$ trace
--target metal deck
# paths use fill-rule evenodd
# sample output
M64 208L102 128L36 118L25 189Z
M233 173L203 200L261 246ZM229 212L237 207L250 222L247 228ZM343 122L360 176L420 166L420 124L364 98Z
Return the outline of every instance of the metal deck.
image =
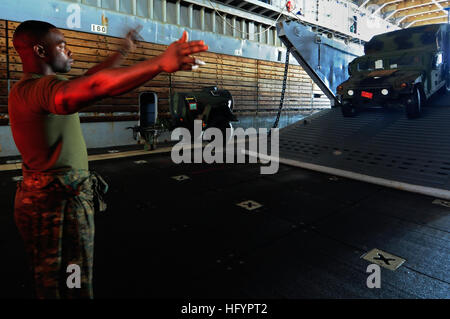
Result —
M261 299L342 298L450 298L450 245L450 216L448 207L434 204L432 198L343 178L331 179L329 175L283 165L276 175L261 175L258 164L174 164L169 154L160 153L95 161L89 167L103 176L111 187L105 198L108 204L108 210L95 216L96 229L94 263L94 291L96 299L113 298L152 298L145 305L160 303L161 298L188 300L203 298ZM23 246L14 222L13 207L16 184L13 179L21 171L0 171L0 240L2 284L0 288L0 298L31 298L31 287ZM394 271L381 268L381 289L370 289L366 286L368 261L360 257L374 247L407 260L402 266ZM236 204L250 199L263 206L250 212ZM177 181L171 177L185 174L189 179ZM163 313L177 309L168 307Z
M429 102L432 107L425 108L423 116L415 120L406 119L403 109L384 109L367 110L352 118L344 118L339 107L321 112L309 120L296 123L280 131L280 162L322 172L415 192L450 200L450 106L450 95L442 95Z

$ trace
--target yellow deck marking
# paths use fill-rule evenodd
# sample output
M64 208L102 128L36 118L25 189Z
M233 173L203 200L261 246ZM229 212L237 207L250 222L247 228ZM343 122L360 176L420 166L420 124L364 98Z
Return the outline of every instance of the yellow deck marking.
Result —
M137 156L148 155L160 153L166 153L171 152L172 147L166 147L164 148L158 149L150 151L140 150L131 151L127 151L115 153L111 153L92 155L88 156L89 162L94 161L104 160L111 159L128 157ZM0 171L4 171L21 170L22 168L22 163L14 163L12 164L0 164Z
M111 159L129 157L154 154L163 153L171 153L173 146L169 146L171 147L166 147L150 151L140 150L129 151L108 153L93 155L88 156L89 162L94 161ZM14 163L12 164L0 164L0 171L22 170L22 163ZM199 147L203 147L209 143L204 141L201 146L197 145L184 145L185 149L195 149ZM241 143L245 141L245 139L238 139L235 143ZM250 138L249 141L250 141L256 138Z

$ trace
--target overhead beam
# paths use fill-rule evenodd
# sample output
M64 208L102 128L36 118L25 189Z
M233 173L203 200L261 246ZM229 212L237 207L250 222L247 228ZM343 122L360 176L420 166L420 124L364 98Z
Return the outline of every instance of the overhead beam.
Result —
M409 28L409 27L422 25L440 23L445 22L448 20L448 16L446 15L442 15L440 16L432 17L420 19L417 19L405 24L406 25L405 28Z
M430 21L432 21L432 24L443 23L446 23L448 21L448 17L443 17L441 18L436 18L431 20L421 21L416 21L412 26L416 27L417 26L426 25L431 24Z
M394 11L399 11L411 8L413 8L431 5L439 8L440 3L447 2L446 0L413 0L415 1L407 0L402 0L401 2L387 5L383 7L382 12L383 13L388 13Z
M375 3L381 6L373 12L372 15L375 15L381 12L384 12L384 10L387 6L392 5L394 5L403 1L404 0L390 0L383 3L381 2Z
M421 13L416 13L408 15L406 15L397 20L396 23L397 25L401 23L428 17L430 17L429 14L434 13L442 14L441 10L439 9L435 9L437 10L424 11Z
M409 16L415 14L420 14L435 10L441 10L432 4L427 5L429 6L413 6L406 8L401 8L393 11L393 15L392 13L388 16L386 16L387 20L389 18L400 18L405 16ZM442 6L448 6L450 5L450 1L445 1L441 2Z
M438 2L437 0L432 0L435 5L438 6L441 11L442 12L448 16L448 11L445 10L443 6L439 3Z
M362 4L357 8L359 9L363 8L365 6L370 2L373 0L366 0L362 2Z
M439 10L436 10L433 12L424 13L420 15L415 15L406 17L402 22L405 23L407 23L418 20L432 18L440 17L444 14L446 14Z

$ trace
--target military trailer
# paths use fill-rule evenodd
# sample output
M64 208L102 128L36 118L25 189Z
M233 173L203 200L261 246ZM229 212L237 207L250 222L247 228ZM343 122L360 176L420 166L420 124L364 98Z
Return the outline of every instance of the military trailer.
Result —
M363 46L365 55L353 60L349 65L348 69L350 77L337 87L337 96L341 103L342 113L344 117L350 117L355 115L364 108L375 107L404 106L407 118L416 118L420 116L423 108L429 98L437 92L450 90L449 49L449 24L434 24L395 31L375 36Z

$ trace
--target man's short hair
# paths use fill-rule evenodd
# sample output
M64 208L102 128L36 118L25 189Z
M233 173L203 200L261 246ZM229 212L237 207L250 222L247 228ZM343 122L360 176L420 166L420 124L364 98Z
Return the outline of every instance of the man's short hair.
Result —
M13 36L13 44L16 50L19 51L24 49L31 48L35 45L41 42L42 40L50 30L56 28L55 26L49 23L42 21L28 20L21 23L16 29Z

